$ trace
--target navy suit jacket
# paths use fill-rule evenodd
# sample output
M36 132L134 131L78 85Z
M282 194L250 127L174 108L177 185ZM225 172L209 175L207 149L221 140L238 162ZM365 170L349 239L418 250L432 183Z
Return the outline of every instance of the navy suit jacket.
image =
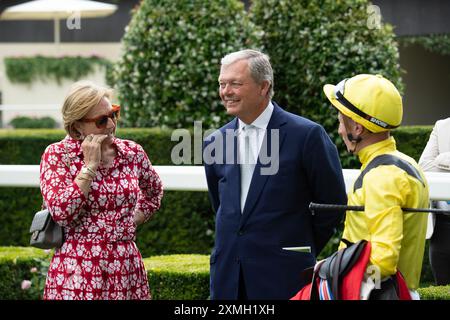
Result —
M273 101L274 109L268 125L262 148L267 145L271 155L271 129L279 129L279 171L273 175L262 175L260 170L263 166L260 160L256 165L242 215L240 205L240 166L237 162L237 137L226 138L226 133L234 132L238 127L237 117L204 140L204 154L210 151L216 157L215 162L204 160L210 199L216 213L215 226L215 245L210 258L210 281L211 299L234 299L238 298L239 278L241 272L249 299L289 299L305 284L301 282L300 274L303 269L313 266L317 255L323 248L333 234L342 217L342 212L323 212L312 215L308 208L310 202L333 204L346 204L347 200L341 166L336 148L322 127L312 121L284 111ZM307 253L287 251L281 248L294 246L310 246L313 252ZM224 149L220 152L211 144L222 140Z

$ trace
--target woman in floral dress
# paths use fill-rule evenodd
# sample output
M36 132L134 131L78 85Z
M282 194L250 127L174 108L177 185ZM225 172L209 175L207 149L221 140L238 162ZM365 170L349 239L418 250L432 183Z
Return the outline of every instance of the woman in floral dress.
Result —
M163 193L161 180L153 168L143 148L135 142L116 138L115 133L120 107L110 103L111 91L87 81L81 81L74 84L65 100L62 111L65 129L68 134L63 140L47 147L42 157L40 168L40 184L45 203L55 222L63 226L65 240L61 248L56 249L49 268L44 293L44 299L90 299L151 299L147 276L141 255L135 243L137 226L145 222L159 209Z

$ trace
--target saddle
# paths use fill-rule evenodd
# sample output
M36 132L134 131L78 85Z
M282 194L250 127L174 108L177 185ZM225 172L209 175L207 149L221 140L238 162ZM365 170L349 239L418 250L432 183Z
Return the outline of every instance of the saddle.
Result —
M353 267L359 259L367 243L367 240L361 240L355 243L351 243L344 239L341 240L348 246L334 253L319 264L314 270L311 285L311 300L319 300L317 286L317 277L328 282L330 286L334 301L339 299L339 289L341 280Z

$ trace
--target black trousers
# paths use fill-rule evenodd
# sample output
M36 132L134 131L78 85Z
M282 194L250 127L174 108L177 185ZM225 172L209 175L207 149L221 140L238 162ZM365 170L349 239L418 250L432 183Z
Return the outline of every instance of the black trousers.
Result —
M432 236L430 240L429 251L429 257L432 271L437 285L450 285L450 216L436 215L436 221L434 231Z

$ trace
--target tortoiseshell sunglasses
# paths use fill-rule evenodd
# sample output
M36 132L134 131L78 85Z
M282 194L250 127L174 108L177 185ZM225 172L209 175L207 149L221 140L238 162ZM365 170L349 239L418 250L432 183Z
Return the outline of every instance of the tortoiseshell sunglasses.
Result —
M97 128L102 129L106 128L108 121L109 117L110 118L114 121L118 120L120 116L120 108L122 108L118 105L113 104L112 106L112 110L109 114L105 115L101 115L94 118L84 118L79 121L86 122L94 122Z

